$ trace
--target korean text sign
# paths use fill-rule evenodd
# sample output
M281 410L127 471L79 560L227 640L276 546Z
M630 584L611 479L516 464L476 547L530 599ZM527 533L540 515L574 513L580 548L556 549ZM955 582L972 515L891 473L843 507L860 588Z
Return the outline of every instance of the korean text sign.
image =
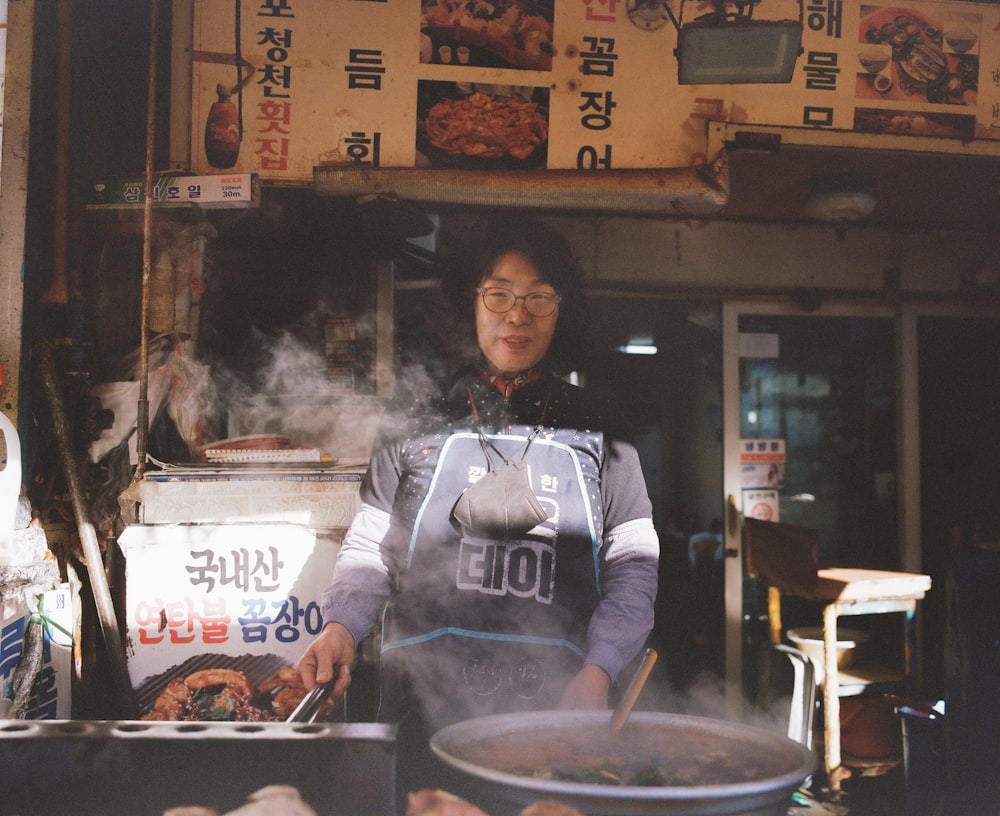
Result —
M288 524L131 525L120 538L126 554L126 601L129 643L129 672L134 686L193 657L205 654L235 657L247 655L273 655L293 665L307 644L322 628L319 602L331 576L337 548L334 543L303 526Z
M774 11L778 19L802 16L802 48L789 84L678 85L677 31L665 16L649 17L657 9L616 0L493 0L351 0L333 5L326 0L243 0L236 4L194 0L191 49L180 58L191 59L190 164L195 172L210 174L230 166L213 165L207 143L214 111L237 129L233 173L258 173L261 179L312 182L314 168L324 166L593 170L683 167L706 163L708 121L880 134L889 148L896 136L946 137L957 141L1000 140L1000 85L996 80L1000 56L1000 5L969 2L849 3L842 0L772 0L754 16Z

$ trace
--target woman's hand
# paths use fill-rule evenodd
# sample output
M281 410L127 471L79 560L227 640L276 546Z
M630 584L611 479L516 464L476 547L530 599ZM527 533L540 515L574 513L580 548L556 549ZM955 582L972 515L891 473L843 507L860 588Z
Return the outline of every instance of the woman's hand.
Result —
M609 707L608 699L611 682L609 675L601 668L595 664L585 664L569 683L561 698L559 706L562 709L594 709L603 710Z
M335 679L332 696L336 699L345 693L351 682L350 669L354 661L356 645L350 631L340 623L328 623L300 659L297 667L306 689L310 690L318 685L323 685Z

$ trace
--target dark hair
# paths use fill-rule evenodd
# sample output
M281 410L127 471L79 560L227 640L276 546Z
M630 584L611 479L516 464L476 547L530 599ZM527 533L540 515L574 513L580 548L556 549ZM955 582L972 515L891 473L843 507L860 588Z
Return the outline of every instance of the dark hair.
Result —
M539 221L520 214L503 214L480 218L470 230L470 245L465 257L452 261L444 281L445 293L456 325L452 327L452 343L471 338L472 349L478 358L478 344L475 338L474 317L476 290L490 273L499 257L509 252L520 252L527 256L537 268L543 281L552 286L561 297L558 320L547 360L558 373L565 373L572 369L580 345L584 299L581 270L568 242L558 231Z

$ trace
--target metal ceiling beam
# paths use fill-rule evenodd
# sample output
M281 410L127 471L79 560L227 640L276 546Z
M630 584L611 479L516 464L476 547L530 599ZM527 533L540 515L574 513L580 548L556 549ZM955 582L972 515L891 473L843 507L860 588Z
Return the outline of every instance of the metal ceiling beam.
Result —
M554 211L597 212L604 214L642 214L684 218L705 217L719 212L729 200L728 164L724 152L709 164L682 168L605 170L599 171L549 170L542 172L527 170L502 171L434 168L377 168L349 165L318 166L314 170L314 188L318 195L342 197L382 194L390 194L407 201L474 206L536 208Z

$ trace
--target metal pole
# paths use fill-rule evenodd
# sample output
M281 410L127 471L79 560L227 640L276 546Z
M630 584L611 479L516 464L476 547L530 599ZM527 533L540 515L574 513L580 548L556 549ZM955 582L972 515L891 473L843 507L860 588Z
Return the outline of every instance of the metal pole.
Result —
M52 419L79 535L97 612L101 626L104 644L111 663L110 669L116 698L120 703L123 718L133 718L135 705L123 646L98 540L93 524L89 520L89 513L72 443L73 437L58 381L51 343L46 340L40 344L42 374L51 409Z
M70 298L68 264L69 184L71 135L72 57L71 51L73 18L73 2L66 0L57 6L57 57L56 125L55 174L55 193L53 205L53 276L49 286L39 299L41 304L67 304Z
M154 198L154 158L156 115L156 90L158 57L159 0L152 0L150 13L149 72L147 98L145 173L145 191L143 231L143 256L141 298L139 392L137 410L137 467L134 480L140 480L144 473L148 447L149 415L148 390L148 362L149 354L148 335L152 265L152 221Z

